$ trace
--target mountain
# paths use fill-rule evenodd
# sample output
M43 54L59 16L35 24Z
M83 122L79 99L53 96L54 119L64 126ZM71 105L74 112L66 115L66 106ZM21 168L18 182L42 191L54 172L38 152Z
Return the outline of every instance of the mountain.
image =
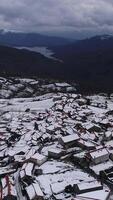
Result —
M1 74L12 75L26 75L30 76L34 75L42 77L55 78L69 80L77 82L79 85L80 91L91 93L94 92L113 92L113 36L104 35L102 36L95 36L95 37L82 40L71 43L67 45L52 47L51 48L55 53L56 60L51 59L44 56L38 53L32 51L24 50L26 49L21 50L9 47L4 46L0 46L0 70Z
M113 48L113 36L107 35L103 35L101 36L97 36L90 38L82 40L79 40L75 42L73 42L69 44L61 46L57 46L52 48L56 53L56 55L63 59L71 56L73 57L73 55L78 54L84 53L88 53L92 52L93 53L98 51L102 51L109 50Z
M58 74L59 70L61 73L61 63L58 61L47 58L39 53L32 52L27 50L19 50L11 47L1 46L0 47L0 75L4 75L4 74L8 76L15 75L25 75L30 76L35 75L45 77L54 77Z
M56 47L52 49L55 51L56 55L59 59L63 60L65 68L65 77L76 80L80 83L82 88L84 88L88 90L99 90L106 90L113 91L113 36L109 35L104 35L100 36L97 36L90 38L78 41L74 43L60 47Z
M55 37L43 35L36 33L29 33L13 32L6 32L3 30L1 30L0 33L0 45L12 46L13 47L23 46L27 47L42 46L47 46L47 47L63 45L70 43L71 39L67 39L58 37Z

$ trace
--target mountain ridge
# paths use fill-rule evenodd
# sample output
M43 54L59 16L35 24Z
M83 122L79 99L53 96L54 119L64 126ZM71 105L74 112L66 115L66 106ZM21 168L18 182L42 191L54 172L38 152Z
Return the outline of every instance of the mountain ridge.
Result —
M15 32L10 32L12 31L4 32L2 29L0 32L0 45L4 45L13 47L18 46L34 47L35 46L55 46L53 45L57 46L66 44L70 43L71 39L61 38L63 37L50 36L37 33L31 33Z

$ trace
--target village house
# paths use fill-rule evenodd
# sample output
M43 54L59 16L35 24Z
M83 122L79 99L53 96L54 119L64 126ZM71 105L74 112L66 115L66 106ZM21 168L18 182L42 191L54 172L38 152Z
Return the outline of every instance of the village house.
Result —
M58 83L60 82L56 83L55 84L56 87L66 89L66 88L72 86L70 84L66 83Z
M43 174L43 170L37 165L35 165L34 171L34 175L37 176L42 175Z
M91 142L87 140L80 139L79 141L78 139L78 146L85 150L94 150L95 149L95 145Z
M93 182L89 182L77 184L74 185L74 191L76 194L80 194L94 191L101 190L103 189L103 186L101 185L102 184L97 181L91 181Z
M89 159L92 164L97 164L105 162L109 160L109 156L110 154L106 148L99 148L101 149L97 149L93 151L91 151L86 154L86 159L87 157L88 161Z
M5 175L5 177L1 179L2 187L2 200L17 200L17 196L16 187L14 183L14 181L12 177L7 175L6 177Z
M86 151L82 151L82 152L74 154L73 156L73 160L74 164L80 164L81 166L81 163L85 165L85 161L84 163L85 159Z
M46 132L50 134L54 133L56 130L58 130L58 128L56 129L54 125L51 125L46 128Z
M110 194L110 190L107 188L103 188L102 190L92 191L94 192L89 192L77 195L75 196L77 197L71 200L109 200Z
M76 101L79 105L80 106L86 105L87 100L83 98L79 98L81 99L77 99Z
M48 157L56 159L58 159L62 156L65 155L65 151L61 149L55 148L51 149L49 149L48 153Z
M33 179L33 176L34 164L29 162L30 163L24 163L24 164L21 169L19 175L19 179L22 185L25 186L30 185L28 184L32 183Z
M32 183L32 184L25 188L27 199L28 200L44 200L44 195L38 183L36 182L34 183Z
M36 153L30 157L29 161L30 161L38 165L39 166L43 164L43 163L47 161L47 157L41 154L37 153Z
M106 131L104 134L104 140L109 141L112 139L112 132L110 131Z
M91 124L87 124L85 127L86 130L90 132L100 132L101 131L101 127L98 125L90 123Z
M32 163L27 163L26 167L25 168L25 172L26 176L31 177L32 177L33 172L34 168L34 164Z
M58 101L62 99L62 96L60 95L55 95L53 98L54 103L55 102Z
M108 169L100 171L100 176L101 180L105 182L106 183L108 183L113 189L113 167L111 167Z
M104 128L105 129L106 129L112 126L112 125L108 119L102 119L104 120L100 121L100 126Z
M74 146L76 146L79 139L79 138L78 134L73 134L71 135L70 135L62 137L59 138L59 145L60 143L63 147L68 148Z

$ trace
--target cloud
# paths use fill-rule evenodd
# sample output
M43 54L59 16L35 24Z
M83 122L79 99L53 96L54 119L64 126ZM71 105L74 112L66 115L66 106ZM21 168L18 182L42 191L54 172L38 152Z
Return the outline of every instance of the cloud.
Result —
M113 0L0 0L0 27L4 29L10 30L34 32L44 32L54 34L69 34L82 35L86 34L87 35L95 33L113 33Z

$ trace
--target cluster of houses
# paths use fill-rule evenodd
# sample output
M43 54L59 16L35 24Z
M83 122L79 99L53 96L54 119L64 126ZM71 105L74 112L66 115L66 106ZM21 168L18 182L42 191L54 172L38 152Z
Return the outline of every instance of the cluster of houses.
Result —
M30 79L26 78L6 78L0 77L0 98L6 98L4 99L13 98L22 98L34 97L47 93L66 92L64 93L76 92L76 84L62 83L61 81L60 83L56 81L56 82L53 80L40 79L34 78Z
M61 200L109 200L113 190L113 98L109 98L105 95L85 96L73 93L64 93L58 92L55 94L51 93L39 97L27 98L25 99L19 98L7 100L2 98L0 101L0 178L0 200L52 200L56 199ZM56 87L66 87L69 85L58 83L57 82Z

